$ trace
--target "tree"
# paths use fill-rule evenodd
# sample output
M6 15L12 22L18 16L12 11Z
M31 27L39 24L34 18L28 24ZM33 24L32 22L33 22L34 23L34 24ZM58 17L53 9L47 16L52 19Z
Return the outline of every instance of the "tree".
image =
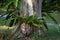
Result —
M42 12L41 12L41 9L42 9L42 2L43 2L43 0L34 0L32 1L32 0L5 0L4 2L3 1L1 1L1 7L0 8L1 8L1 10L5 11L5 12L8 12L6 14L8 13L7 17L6 18L8 20L9 19L12 21L10 22L10 26L12 26L14 22L15 24L18 23L18 26L14 29L14 31L12 32L12 35L9 38L8 40L14 40L15 37L18 36L21 33L20 31L20 28L21 28L23 34L26 35L26 33L28 33L28 31L27 30L30 30L31 31L31 29L30 29L31 27L30 26L34 26L38 28L37 30L39 30L39 32L43 30L41 27L40 24L43 24L47 28L45 21L43 18L41 18L42 17ZM53 20L56 20L53 17L51 17L51 15L48 14ZM24 28L25 29L25 32L23 32L23 30L22 29ZM44 8L46 6L44 5L44 7L43 7L44 9L43 10L44 11L45 8ZM27 26L29 25L29 27L26 27ZM45 14L43 14L44 15L47 16ZM35 28L32 27L33 29ZM47 1L46 3L48 3ZM27 30L25 28L27 28ZM17 30L19 30L18 32ZM13 36L13 34L15 35ZM22 26L22 27L19 27ZM6 9L4 10L4 9ZM36 14L34 15L34 14ZM56 21L55 21L57 23ZM25 26L25 28L24 27ZM27 32L25 33L25 32ZM45 2L45 1L44 1ZM49 5L48 5L49 6ZM2 8L1 7L2 7ZM4 14L5 15L5 14ZM15 22L14 21L15 21ZM19 23L18 22L19 22ZM33 23L32 23L33 22ZM23 27L23 28L22 27ZM42 30L41 29L42 29ZM29 32L30 33L30 32ZM15 34L14 34L15 33ZM24 33L25 33L25 34ZM21 35L20 36L21 36ZM13 37L12 36L13 36Z

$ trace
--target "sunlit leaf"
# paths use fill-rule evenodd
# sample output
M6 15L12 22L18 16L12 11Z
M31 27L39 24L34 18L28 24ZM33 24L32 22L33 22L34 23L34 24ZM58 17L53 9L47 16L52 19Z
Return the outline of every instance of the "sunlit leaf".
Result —
M20 0L14 0L14 3L13 3L15 7L15 9L18 5L18 1Z
M33 23L31 24L35 27L39 27L38 28L42 25L39 24Z
M19 1L18 4L17 8L20 10L22 10L22 5Z

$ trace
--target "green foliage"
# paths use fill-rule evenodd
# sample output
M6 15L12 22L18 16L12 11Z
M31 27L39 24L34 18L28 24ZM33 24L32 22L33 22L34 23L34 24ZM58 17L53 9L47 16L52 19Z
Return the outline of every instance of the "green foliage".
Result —
M12 19L9 24L9 27L13 26L14 22L14 19Z
M18 1L20 0L14 0L14 3L15 9L18 5Z
M50 17L57 25L58 23L54 17L51 17L53 16L49 13L43 13L43 17L48 17L46 16ZM44 19L45 19L46 18L44 18Z
M5 11L7 11L9 8L9 10L13 10L18 8L19 10L21 9L21 5L19 1L20 0L4 0L6 1L2 2L1 1L0 10ZM18 7L18 6L19 6L20 7Z
M47 15L52 19L54 22L55 20L56 25L57 24L56 20L48 13L47 14L46 16L46 14L44 13L42 14L43 16L42 18L37 18L36 19L35 14L27 17L25 18L21 17L18 12L21 11L22 7L22 6L19 0L4 0L6 1L2 3L0 7L0 10L4 9L3 10L3 12L5 8L6 12L5 14L8 14L6 18L4 19L6 20L10 20L10 21L9 25L12 26L14 24L16 24L20 21L22 24L24 22L36 27L41 27L41 25L44 25L46 29L48 29L46 23L45 19L43 18L44 17L48 16ZM50 6L55 4L56 3L52 4L47 0L45 0L43 3L44 6L42 7L42 11L46 12L51 12L50 11L52 8ZM53 2L54 2L54 1L53 0ZM50 8L49 9L49 7L50 7ZM47 11L47 10L48 10L49 11ZM2 16L3 16L3 15L2 14Z
M7 17L4 20L8 21L9 20L9 23L8 24L9 24L9 27L12 27L14 25L18 24L19 21L21 24L24 22L24 23L27 23L33 27L37 27L37 28L44 27L48 30L47 24L46 24L45 18L43 18L43 17L47 17L47 15L57 24L57 21L48 13L45 14L45 13L42 14L43 15L42 18L36 18L35 15L32 15L25 18L20 16L18 12L21 11L22 7L21 3L19 2L19 0L7 0L7 1L5 1L4 3L1 4L1 6L0 6L0 10L2 10L2 11L6 10L6 13L1 16L2 18L4 15L8 14ZM55 10L54 8L56 7L55 3L53 4L54 3L44 2L45 4L43 5L42 10L43 12L50 12L51 10ZM52 6L52 5L54 5ZM46 15L46 14L48 14ZM55 7L54 6L55 6ZM3 9L3 10L2 10Z
M57 24L58 24L56 20L55 21L54 17L52 17L48 12L47 15Z
M54 11L52 12L56 11L60 11L60 0L43 0L43 4L42 9L43 12L51 12Z
M39 28L42 27L43 23L45 23L45 22L43 22L44 20L42 20L42 18L37 18L35 17L35 14L27 17L26 18L22 17L20 15L18 15L18 13L17 14L15 10L12 11L7 11L6 14L8 13L8 14L4 20L5 20L7 21L10 20L9 25L11 27L14 25L18 24L18 22L23 23L23 22L28 23L30 25L34 26L34 27L38 27ZM48 29L47 26L45 26ZM45 25L47 25L45 24Z
M45 12L49 12L56 11L60 11L60 0L43 0L42 11ZM9 7L17 8L17 7L21 9L22 8L21 5L20 0L4 0L0 1L0 10L4 8L8 8ZM15 7L13 7L13 6L14 6ZM5 10L6 10L7 9L5 9Z

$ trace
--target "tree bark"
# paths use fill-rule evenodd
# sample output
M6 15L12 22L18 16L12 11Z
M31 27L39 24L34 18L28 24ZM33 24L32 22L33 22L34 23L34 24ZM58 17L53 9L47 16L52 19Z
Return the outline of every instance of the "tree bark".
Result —
M33 4L32 0L21 0L22 7L22 11L21 16L26 17L33 15Z
M20 15L25 16L23 17L34 15L32 14L36 13L36 17L41 17L42 16L41 12L42 14L41 10L42 8L42 4L43 0L21 0L22 6L22 14Z
M34 12L36 13L36 17L38 17L38 18L42 16L42 10L41 12L42 6L42 4L43 0L33 0L33 4Z
M41 10L42 8L42 1L44 0L20 0L22 5L22 13L21 11L20 16L25 17L27 17L33 15L35 12L36 14L37 19L38 18L42 16ZM14 36L12 37L13 36L9 36L13 38L11 39L11 38L8 40L12 40L15 38L14 35L13 34L15 34L15 33L17 34L15 36L17 36L18 33L19 36L19 32L16 33L16 32L16 31L21 30L19 28L21 27L19 26L17 27L13 30L12 35ZM19 24L20 26L20 23Z

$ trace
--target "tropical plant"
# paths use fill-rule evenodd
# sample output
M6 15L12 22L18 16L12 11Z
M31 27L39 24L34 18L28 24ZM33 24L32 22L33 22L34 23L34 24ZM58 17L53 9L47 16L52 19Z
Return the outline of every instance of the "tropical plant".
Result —
M3 17L4 15L7 15L6 18L4 20L10 20L9 25L11 27L13 26L13 24L16 25L19 23L19 25L18 28L16 29L17 32L17 29L20 30L20 29L18 29L18 28L20 28L21 25L24 25L24 27L25 27L29 25L29 27L27 28L28 30L31 30L31 29L29 29L30 27L41 28L41 27L45 27L46 29L49 29L47 28L47 24L46 24L45 18L43 18L48 16L53 19L57 25L57 21L48 13L45 14L45 13L42 13L42 17L40 17L38 18L36 17L36 14L33 14L34 15L28 16L28 17L23 17L20 14L22 14L21 10L22 11L22 5L21 2L19 0L5 0L5 1L0 1L1 2L0 4L2 5L0 5L0 10L3 11L5 13L0 16ZM25 34L26 35L26 33L28 33L28 31L26 30L26 28L25 28L25 32L23 32L23 30L22 30L23 28L22 28L23 26L21 28L23 34ZM14 34L15 32L13 33ZM30 34L30 31L29 34ZM39 14L37 13L37 14ZM27 25L25 26L25 25ZM25 32L27 32L25 33ZM23 0L24 1L24 0ZM27 7L27 6L26 6ZM19 23L20 22L20 23ZM19 35L19 34L18 35Z

